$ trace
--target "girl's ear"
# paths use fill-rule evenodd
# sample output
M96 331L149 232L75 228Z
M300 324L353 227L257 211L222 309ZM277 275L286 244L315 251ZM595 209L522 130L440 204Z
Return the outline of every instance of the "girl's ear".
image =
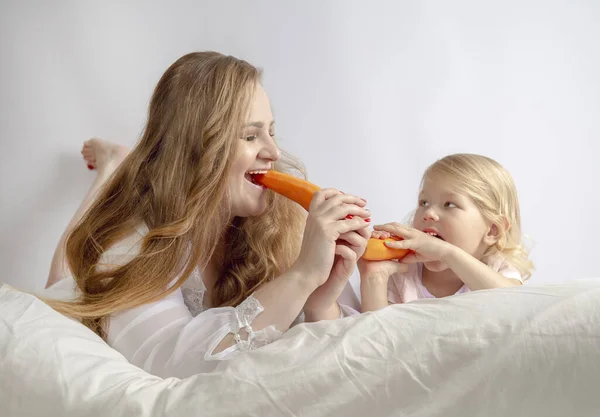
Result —
M484 242L489 246L492 246L498 242L505 233L507 233L510 228L510 224L507 219L503 218L500 223L493 223L489 228L488 232L484 238Z

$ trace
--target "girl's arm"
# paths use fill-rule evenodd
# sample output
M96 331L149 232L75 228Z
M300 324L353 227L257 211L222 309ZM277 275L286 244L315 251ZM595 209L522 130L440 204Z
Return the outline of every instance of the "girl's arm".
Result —
M453 245L448 245L442 260L463 282L470 290L476 290L498 288L510 287L522 285L522 282L517 279L512 278L508 278L495 271L487 265L472 256L463 250Z
M407 263L437 261L441 261L457 275L470 290L475 290L508 287L522 285L521 280L506 277L458 247L410 227L396 223L390 223L375 227L375 231L386 232L404 239L400 241L385 242L388 247L399 249L410 249L415 252L408 255L401 261Z
M375 311L388 306L387 293L387 287L388 277L383 276L367 277L363 277L361 274L360 290L361 296L362 312Z
M389 305L388 298L388 282L391 276L395 274L408 272L408 265L400 263L396 261L367 261L361 258L358 262L358 266L360 274L360 287L362 308L362 312L375 311L383 308Z

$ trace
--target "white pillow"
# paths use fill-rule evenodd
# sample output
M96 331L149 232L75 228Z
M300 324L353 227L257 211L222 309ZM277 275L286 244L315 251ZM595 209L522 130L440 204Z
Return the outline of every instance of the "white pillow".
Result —
M81 324L59 315L33 296L0 286L0 416L226 416L492 416L597 416L600 407L600 280L571 281L563 285L533 286L478 292L437 300L425 300L341 320L300 325L287 332L281 340L266 347L221 364L214 373L197 375L183 380L155 378L132 365Z

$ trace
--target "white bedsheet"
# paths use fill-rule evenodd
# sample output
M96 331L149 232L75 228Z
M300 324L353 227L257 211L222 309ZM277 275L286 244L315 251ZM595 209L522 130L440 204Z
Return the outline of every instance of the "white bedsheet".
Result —
M579 280L560 285L529 285L517 288L475 292L439 300L424 300L336 321L300 325L287 332L282 339L266 347L221 364L214 373L196 375L183 379L154 377L126 362L124 358L83 326L56 313L34 297L4 287L0 288L0 416L266 416L528 416L600 416L600 280Z

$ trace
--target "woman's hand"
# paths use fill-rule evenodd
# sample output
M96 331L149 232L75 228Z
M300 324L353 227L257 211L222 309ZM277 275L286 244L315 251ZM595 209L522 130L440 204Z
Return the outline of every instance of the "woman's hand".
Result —
M350 244L359 243L357 237L351 234L367 227L369 223L370 212L364 208L366 202L361 198L351 195L342 193L334 189L324 189L315 193L309 209L301 250L297 260L294 264L294 268L303 272L307 280L316 287L325 283L332 272L335 256L339 255L345 259L355 257L356 253L348 246L339 240L344 236L351 240Z
M356 196L342 193L334 189L324 189L316 193L310 205L301 251L294 268L302 272L307 285L312 285L315 290L307 302L305 311L309 316L313 312L320 312L333 309L339 311L335 303L356 265L356 261L364 252L370 234L368 230L370 212L365 207L366 201Z
M336 242L336 257L329 277L325 285L331 282L338 281L344 285L356 268L358 259L364 254L368 240L371 236L371 233L368 229L368 222L360 229L343 234Z
M332 270L326 282L315 290L308 299L304 309L306 316L306 321L316 321L326 319L333 319L341 317L337 301L350 277L356 268L357 260L361 257L365 250L367 242L370 237L370 232L366 226L358 230L341 235L336 244L336 254Z

